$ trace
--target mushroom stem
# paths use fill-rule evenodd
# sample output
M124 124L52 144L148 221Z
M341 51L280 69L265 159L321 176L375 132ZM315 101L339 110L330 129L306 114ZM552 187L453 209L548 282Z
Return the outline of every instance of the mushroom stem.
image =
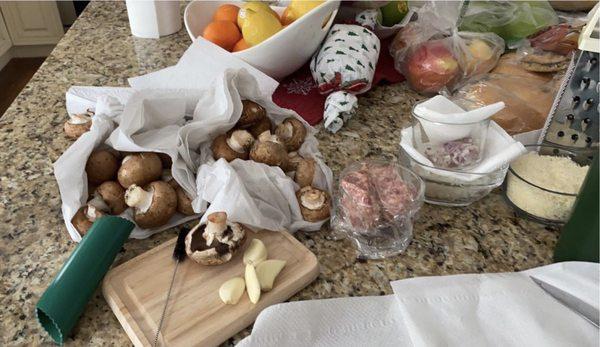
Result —
M262 142L272 142L280 144L282 144L282 142L280 138L276 135L275 134L271 134L271 132L267 130L268 131L265 131L259 135L258 140Z
M93 205L88 205L86 209L85 210L85 215L88 220L92 222L93 222L98 218L102 216L103 214L101 210Z
M152 203L153 195L153 191L149 192L134 184L127 189L125 193L125 201L128 206L136 208L139 212L143 213L147 212L150 207Z
M254 140L252 136L248 131L244 130L236 130L227 138L226 142L229 147L236 152L241 153L245 153L252 144Z
M68 123L75 125L85 124L91 121L91 117L85 114L69 114L69 118Z
M302 194L300 199L303 206L311 210L317 210L322 208L324 204L326 199L324 193L318 190L312 189Z
M87 202L88 207L88 211L89 211L91 207L93 210L108 211L110 210L109 206L106 203L102 197L97 193L99 192L95 192L93 198Z
M210 247L216 235L222 233L227 227L226 218L227 220L227 214L224 212L216 212L211 214L207 218L207 224L203 236L206 240L206 244Z

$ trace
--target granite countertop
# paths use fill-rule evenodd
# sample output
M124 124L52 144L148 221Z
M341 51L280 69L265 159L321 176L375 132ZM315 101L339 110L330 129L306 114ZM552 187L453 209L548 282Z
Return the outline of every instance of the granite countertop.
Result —
M0 161L2 165L0 176L0 267L2 275L0 290L0 327L1 345L46 344L52 341L35 319L35 303L75 247L63 223L59 193L53 174L52 164L72 142L64 136L62 126L66 118L65 93L70 85L126 86L128 78L175 64L190 42L185 30L159 40L138 39L131 37L124 2L92 2L60 42L0 121ZM332 240L328 227L316 232L296 234L300 241L316 254L321 265L321 273L318 279L290 300L301 300L353 296L380 295L391 293L390 281L417 276L486 272L518 271L550 263L558 231L518 217L504 201L500 189L465 209L425 205L414 227L414 239L404 254L380 261L358 260L350 242ZM346 163L365 157L396 158L401 128L408 125L411 105L421 97L409 90L405 83L395 85L379 87L360 97L358 114L343 130L334 135L321 131L318 135L322 152L328 164L337 175ZM75 336L67 341L67 345L129 345L130 341L98 290L75 329ZM120 264L175 236L177 230L169 230L145 240L131 240L115 261ZM250 332L247 328L229 342L233 343Z

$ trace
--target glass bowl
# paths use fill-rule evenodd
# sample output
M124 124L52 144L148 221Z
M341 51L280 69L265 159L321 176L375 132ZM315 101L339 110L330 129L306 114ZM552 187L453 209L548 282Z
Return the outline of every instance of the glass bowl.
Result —
M413 222L423 203L424 183L417 175L410 170L395 163L371 159L351 164L346 167L340 175L337 190L334 196L334 212L332 216L332 225L335 231L350 239L355 245L362 257L373 259L382 259L400 253L406 249L412 239L412 232Z
M516 169L513 161L508 171L507 177L504 185L505 197L508 202L520 215L544 224L553 225L559 225L563 224L568 220L579 191L559 191L551 189L548 187L527 177L526 173L520 172ZM589 159L582 155L557 146L549 145L525 145L528 152L534 152L545 155L564 157L568 158L580 166L589 164ZM551 172L545 172L545 176L551 177L555 174Z
M456 207L467 206L489 194L494 189L501 186L509 166L507 165L489 173L481 173L440 168L431 166L420 162L416 160L406 153L404 149L400 146L399 160L404 165L420 176L425 183L425 202L437 205Z

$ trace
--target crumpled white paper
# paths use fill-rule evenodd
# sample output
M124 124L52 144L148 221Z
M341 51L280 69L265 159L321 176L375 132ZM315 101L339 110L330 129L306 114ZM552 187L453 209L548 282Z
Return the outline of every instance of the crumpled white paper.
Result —
M513 346L597 346L599 329L543 291L530 277L552 285L588 303L598 310L599 265L594 263L568 262L549 265L517 273L485 274L421 277L391 282L395 295L375 297L361 297L293 302L274 305L262 311L255 321L252 334L239 342L238 347L301 346L353 347L372 346L446 346L450 347Z

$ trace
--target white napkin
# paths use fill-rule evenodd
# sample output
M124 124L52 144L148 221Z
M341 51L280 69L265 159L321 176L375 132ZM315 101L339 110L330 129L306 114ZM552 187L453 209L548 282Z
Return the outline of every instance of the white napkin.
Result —
M238 343L241 347L262 346L477 346L596 346L599 337L598 329L549 295L531 280L530 276L554 285L579 298L596 297L592 304L598 309L597 295L600 288L598 277L599 265L594 263L571 262L554 264L519 273L459 275L415 278L391 282L395 295L376 297L348 298L294 302L275 305L263 310L256 320L251 335Z
M444 143L464 138L471 135L474 131L478 131L479 124L471 124L486 120L505 107L504 102L499 102L476 109L470 111L466 111L442 95L438 95L434 97L416 105L413 112L422 119L418 120L421 124L431 143ZM452 123L452 127L447 125Z
M521 142L516 141L498 125L491 120L483 155L483 160L469 171L475 173L490 173L503 167L527 151ZM413 147L412 133L412 127L401 130L401 140L400 144L407 154L420 163L429 166L434 166L430 160ZM422 167L420 168L432 174L455 179L459 181L465 181L469 182L481 178L481 175L476 175L467 173Z

